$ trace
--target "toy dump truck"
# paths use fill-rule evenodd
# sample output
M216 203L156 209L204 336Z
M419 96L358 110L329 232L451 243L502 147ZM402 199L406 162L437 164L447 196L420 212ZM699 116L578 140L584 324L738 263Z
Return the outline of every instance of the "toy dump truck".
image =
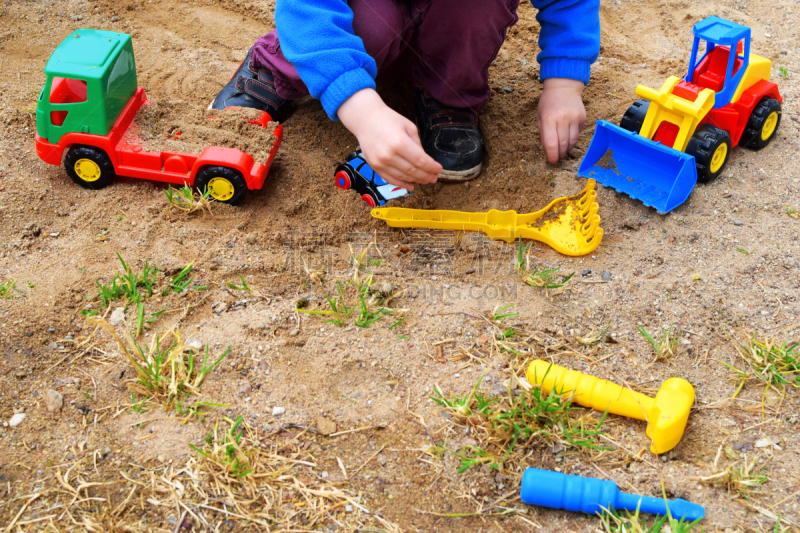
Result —
M67 174L76 184L89 189L100 189L111 184L117 175L197 187L218 201L233 204L240 203L248 191L261 189L282 139L282 129L279 125L274 133L275 141L266 161L260 162L238 149L215 146L206 147L198 154L146 150L129 130L140 108L150 104L143 89L138 86L131 35L100 30L82 29L74 32L61 43L51 56L45 67L46 82L39 96L36 113L37 131L35 139L38 156L47 163L54 165L64 164ZM265 126L272 120L266 112L256 122Z
M757 150L765 147L774 137L781 120L781 96L775 83L770 82L771 61L750 53L751 37L750 28L712 16L694 25L694 40L688 72L684 78L670 77L658 91L639 85L635 93L642 99L634 103L623 116L619 126L600 120L591 143L577 175L595 180L639 200L664 214L685 202L697 181L708 182L719 176L724 169L733 147L740 145Z

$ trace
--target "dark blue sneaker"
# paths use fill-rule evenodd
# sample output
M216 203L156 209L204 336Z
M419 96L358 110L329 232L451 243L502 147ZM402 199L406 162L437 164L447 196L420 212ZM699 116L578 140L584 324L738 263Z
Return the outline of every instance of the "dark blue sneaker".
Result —
M426 153L443 166L444 170L439 176L439 181L452 181L456 182L467 181L478 177L482 169L483 146L481 134L479 130L477 113L467 108L456 108L448 106L431 97L422 88L413 88L416 116L416 122L422 145Z
M229 82L218 94L208 109L224 109L228 107L235 107L252 108L267 112L276 122L281 120L290 101L284 99L279 96L275 88L273 75L270 70L266 68L254 69L251 60L251 49Z

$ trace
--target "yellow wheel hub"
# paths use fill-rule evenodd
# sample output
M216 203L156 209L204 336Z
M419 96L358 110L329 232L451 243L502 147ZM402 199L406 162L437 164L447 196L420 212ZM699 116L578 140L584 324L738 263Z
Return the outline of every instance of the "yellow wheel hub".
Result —
M87 182L94 182L101 178L101 169L97 163L90 159L83 158L78 160L74 165L74 169L79 178Z
M722 143L716 150L712 158L710 169L712 173L718 172L726 162L728 154L728 147L726 143Z
M230 200L233 196L235 191L234 186L228 179L221 177L215 177L210 180L208 184L208 188L211 197L218 201L225 201Z
M778 113L774 110L767 118L762 128L761 137L764 141L768 140L773 134L777 126L778 120Z

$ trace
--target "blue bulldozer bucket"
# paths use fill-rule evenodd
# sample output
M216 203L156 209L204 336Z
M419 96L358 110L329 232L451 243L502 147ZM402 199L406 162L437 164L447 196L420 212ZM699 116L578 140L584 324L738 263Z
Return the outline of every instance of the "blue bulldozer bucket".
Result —
M660 213L669 212L686 201L697 182L697 173L694 157L646 138L608 122L602 120L597 122L596 132L578 171L579 176L593 179L607 187L612 188L642 202L646 205L655 208Z

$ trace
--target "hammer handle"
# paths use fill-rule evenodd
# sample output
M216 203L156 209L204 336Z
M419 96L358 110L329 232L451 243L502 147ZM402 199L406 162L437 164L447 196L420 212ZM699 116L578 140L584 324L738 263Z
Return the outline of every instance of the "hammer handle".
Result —
M572 395L574 403L600 411L606 411L610 413L641 420L646 420L653 403L653 399L616 384L539 360L534 360L527 370L527 380L532 384L540 384L545 390L565 396Z

